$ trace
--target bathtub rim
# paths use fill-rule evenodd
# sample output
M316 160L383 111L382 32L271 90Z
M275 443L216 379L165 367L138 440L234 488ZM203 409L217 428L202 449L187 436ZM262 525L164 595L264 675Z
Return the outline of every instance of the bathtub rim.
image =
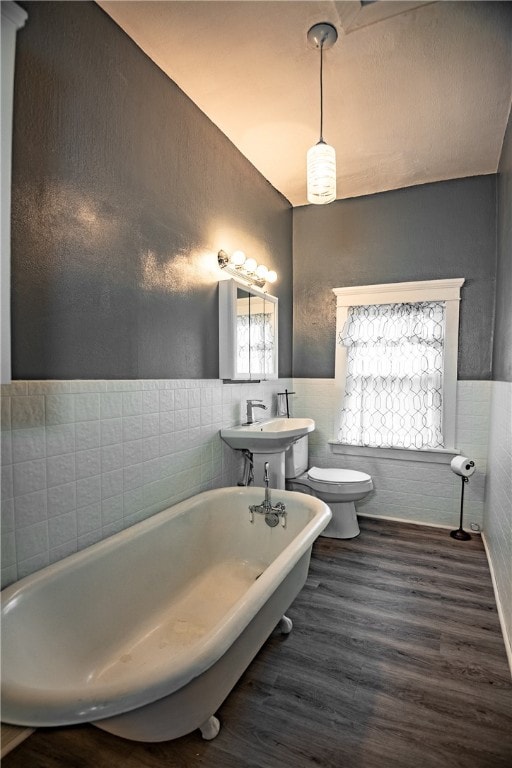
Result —
M83 723L119 715L155 701L178 690L207 670L221 658L235 641L329 522L331 511L321 500L293 491L278 491L279 497L313 509L313 516L294 538L278 555L244 594L224 615L224 621L211 629L187 659L180 658L181 654L168 662L164 674L159 666L148 675L147 671L129 675L128 681L97 683L89 690L80 687L58 688L32 688L18 683L7 675L2 675L2 698L9 701L9 711L3 703L2 716L6 723L43 727ZM257 487L230 487L207 491L193 496L91 546L20 580L2 591L2 615L13 608L18 599L29 598L29 591L36 591L42 583L62 577L69 568L77 567L89 559L91 565L106 552L122 547L124 543L189 511L209 498L222 497L237 498L245 505L260 501L264 489ZM33 709L28 716L19 714Z

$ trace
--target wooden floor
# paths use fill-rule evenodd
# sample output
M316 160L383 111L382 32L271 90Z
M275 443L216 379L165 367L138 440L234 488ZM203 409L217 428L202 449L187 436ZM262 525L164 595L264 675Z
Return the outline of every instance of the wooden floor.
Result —
M468 542L454 542L446 531L367 519L361 521L362 535L351 541L317 540L307 585L288 613L295 625L290 636L272 635L218 713L222 726L219 736L209 743L202 740L198 732L169 743L143 744L122 740L89 726L38 731L1 762L4 768L310 768L512 768L512 687L487 564L479 536Z

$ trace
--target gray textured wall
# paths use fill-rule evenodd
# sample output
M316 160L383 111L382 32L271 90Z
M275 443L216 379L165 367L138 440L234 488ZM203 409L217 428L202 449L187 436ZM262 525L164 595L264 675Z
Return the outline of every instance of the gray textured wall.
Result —
M331 289L335 287L457 277L466 278L462 293L458 375L460 379L490 379L496 254L496 176L488 176L436 183L336 202L324 207L307 206L294 209L293 224L294 261L294 375L298 377L333 377L334 371L335 337L335 298Z
M291 208L199 109L149 60L96 4L87 2L25 2L29 19L18 35L14 107L12 229L13 378L214 378L218 376L217 282L213 269L218 248L241 248L280 273L275 293L280 297L280 374L291 374L292 292Z
M497 228L498 252L496 294L496 312L494 336L493 363L493 380L512 381L512 113L510 113L500 161L498 179L498 224Z

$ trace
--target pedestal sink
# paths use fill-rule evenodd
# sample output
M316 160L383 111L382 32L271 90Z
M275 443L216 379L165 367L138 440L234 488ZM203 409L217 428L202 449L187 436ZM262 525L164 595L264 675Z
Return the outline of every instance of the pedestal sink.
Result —
M288 447L302 437L315 429L315 421L309 418L291 418L277 417L271 419L246 425L224 428L220 432L221 437L234 449L250 451L253 455L254 469L254 484L263 486L264 465L268 460L271 487L285 489L285 452Z

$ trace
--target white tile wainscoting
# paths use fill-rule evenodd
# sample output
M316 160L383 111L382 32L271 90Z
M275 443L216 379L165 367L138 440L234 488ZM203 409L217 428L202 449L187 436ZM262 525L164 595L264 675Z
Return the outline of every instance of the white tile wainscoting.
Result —
M344 467L370 473L374 482L374 491L357 505L360 512L377 517L389 517L425 524L458 527L460 508L461 480L450 470L449 463L440 464L404 461L397 459L333 454L327 441L336 437L334 427L335 415L338 408L334 379L294 379L293 416L310 416L316 423L316 431L310 435L310 463L319 466ZM459 453L475 460L477 469L465 489L464 526L467 530L472 522L482 527L487 461L490 399L492 381L459 381L457 387L456 443Z
M491 566L491 570L510 667L512 673L512 383L508 382L494 381L492 385L488 470L484 520L484 541Z
M369 472L374 479L375 491L358 506L362 513L457 528L460 503L460 482L447 465L332 454L327 440L332 439L336 407L334 379L283 379L278 381L248 384L228 384L214 380L59 381L18 381L2 386L2 586L112 534L180 500L210 488L236 484L240 476L240 457L219 438L220 428L244 421L243 405L248 398L262 398L269 408L268 415L276 412L276 393L287 388L297 393L290 398L292 415L313 417L317 428L310 436L310 463L322 466L344 466ZM495 382L460 381L457 396L457 446L460 452L475 459L478 468L465 489L465 526L483 523L491 391L505 392L508 385ZM498 451L492 489L495 508L506 510L486 522L489 544L504 569L511 546L506 507L506 458ZM495 407L494 431L507 429L502 405ZM508 535L509 551L503 543Z
M219 435L221 427L239 423L245 419L243 405L248 398L261 398L268 407L270 415L276 412L276 393L292 386L290 379L246 384L225 384L220 380L42 381L17 381L1 387L2 457L2 587L22 577L125 528L183 499L212 488L233 485L239 480L241 455L224 444Z

